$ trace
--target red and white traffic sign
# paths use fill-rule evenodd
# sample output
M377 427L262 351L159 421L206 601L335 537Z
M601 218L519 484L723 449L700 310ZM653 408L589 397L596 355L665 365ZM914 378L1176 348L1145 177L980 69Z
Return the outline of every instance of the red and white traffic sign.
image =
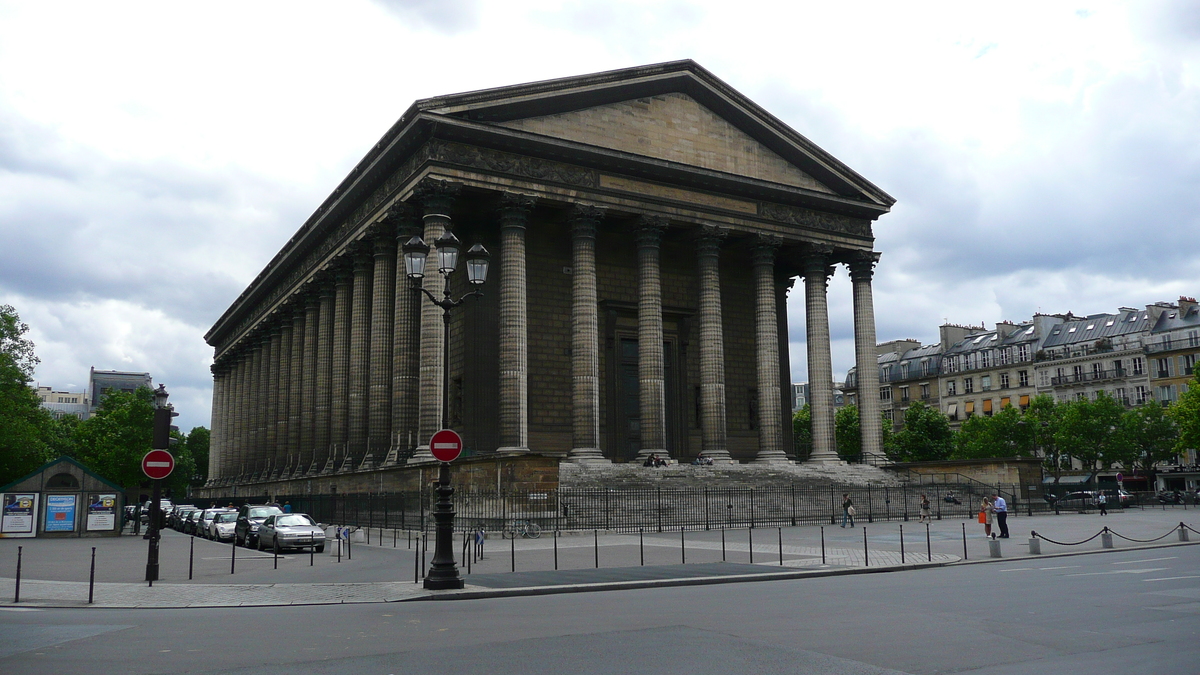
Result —
M463 444L460 435L456 432L450 429L442 429L433 435L430 442L430 448L431 452L435 458L443 462L451 462L458 458L461 453Z
M142 464L142 470L150 479L161 479L170 475L174 469L175 461L172 455L167 450L152 450L143 457Z

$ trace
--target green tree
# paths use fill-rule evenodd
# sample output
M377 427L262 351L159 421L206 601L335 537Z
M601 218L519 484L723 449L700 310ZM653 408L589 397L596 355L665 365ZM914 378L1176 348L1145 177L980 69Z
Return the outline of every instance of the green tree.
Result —
M840 459L849 462L860 462L862 458L862 438L858 408L854 405L844 405L836 410L834 422L836 451Z
M810 406L806 404L793 414L793 435L795 455L798 461L806 461L812 454L812 419Z
M28 386L38 361L32 342L23 336L30 329L20 319L14 308L4 304L0 309L0 484L11 482L31 472L51 458L54 451L48 441L54 421L49 412L42 408L36 392Z
M192 487L202 486L208 480L208 471L210 432L206 427L199 426L193 428L186 438L186 449L191 456L195 464L195 470L193 476Z
M904 428L892 435L884 449L892 460L905 462L942 460L950 457L953 449L953 434L946 416L937 409L916 401L904 412Z
M973 416L964 422L955 438L955 451L953 456L958 459L972 459L1006 457L1030 457L1036 454L1035 432L1018 409L1013 407L1007 407L992 416Z
M75 437L78 459L101 475L123 486L132 487L142 484L146 479L141 470L141 459L152 447L154 405L152 393L148 387L140 387L134 392L110 392L105 395L95 415L79 424Z
M1176 452L1180 454L1189 449L1200 449L1200 371L1198 371L1188 387L1170 407L1167 411L1168 416L1175 422L1179 434L1176 444Z
M1059 404L1060 411L1058 423L1055 433L1055 442L1062 453L1079 460L1090 473L1089 482L1101 470L1107 468L1127 452L1127 440L1119 431L1124 409L1111 397L1102 391L1095 400L1079 399Z
M1180 435L1175 422L1167 411L1159 403L1151 402L1123 412L1119 426L1119 433L1124 441L1113 458L1114 463L1118 463L1128 470L1140 470L1144 472L1151 473L1157 463L1171 460L1179 454L1176 446Z

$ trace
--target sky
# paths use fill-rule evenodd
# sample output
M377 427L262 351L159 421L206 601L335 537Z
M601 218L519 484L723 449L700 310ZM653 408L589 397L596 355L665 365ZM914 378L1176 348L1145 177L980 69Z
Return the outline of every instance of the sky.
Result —
M169 389L182 430L210 423L212 351L202 335L400 114L420 98L690 57L896 198L892 212L875 223L876 249L883 254L873 283L878 338L936 342L940 323L985 324L1027 318L1034 312L1092 314L1200 293L1200 4L1174 0L1119 2L789 2L354 0L326 3L289 1L273 3L0 2L0 303L16 307L42 360L34 376L41 385L78 392L86 388L88 368L146 371ZM840 380L854 361L850 281L840 268L829 287L834 374ZM803 295L798 286L789 303L793 380L806 382Z

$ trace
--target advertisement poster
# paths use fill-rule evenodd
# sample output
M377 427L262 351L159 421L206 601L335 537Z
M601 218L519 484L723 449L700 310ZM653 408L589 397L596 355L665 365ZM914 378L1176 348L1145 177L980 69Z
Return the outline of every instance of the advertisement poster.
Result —
M110 531L116 529L116 510L117 494L100 494L94 493L89 496L86 521L86 531Z
M76 495L46 495L46 501L44 531L49 532L70 532L75 530Z
M3 511L0 517L0 536L13 537L26 536L30 537L35 536L34 526L37 501L37 494L15 494L9 493L3 495Z

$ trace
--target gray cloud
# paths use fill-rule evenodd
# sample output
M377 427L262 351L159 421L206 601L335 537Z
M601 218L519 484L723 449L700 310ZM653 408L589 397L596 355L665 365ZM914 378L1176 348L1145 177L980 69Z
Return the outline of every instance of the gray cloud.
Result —
M470 30L478 25L479 0L373 0L403 20L447 34L456 34Z

